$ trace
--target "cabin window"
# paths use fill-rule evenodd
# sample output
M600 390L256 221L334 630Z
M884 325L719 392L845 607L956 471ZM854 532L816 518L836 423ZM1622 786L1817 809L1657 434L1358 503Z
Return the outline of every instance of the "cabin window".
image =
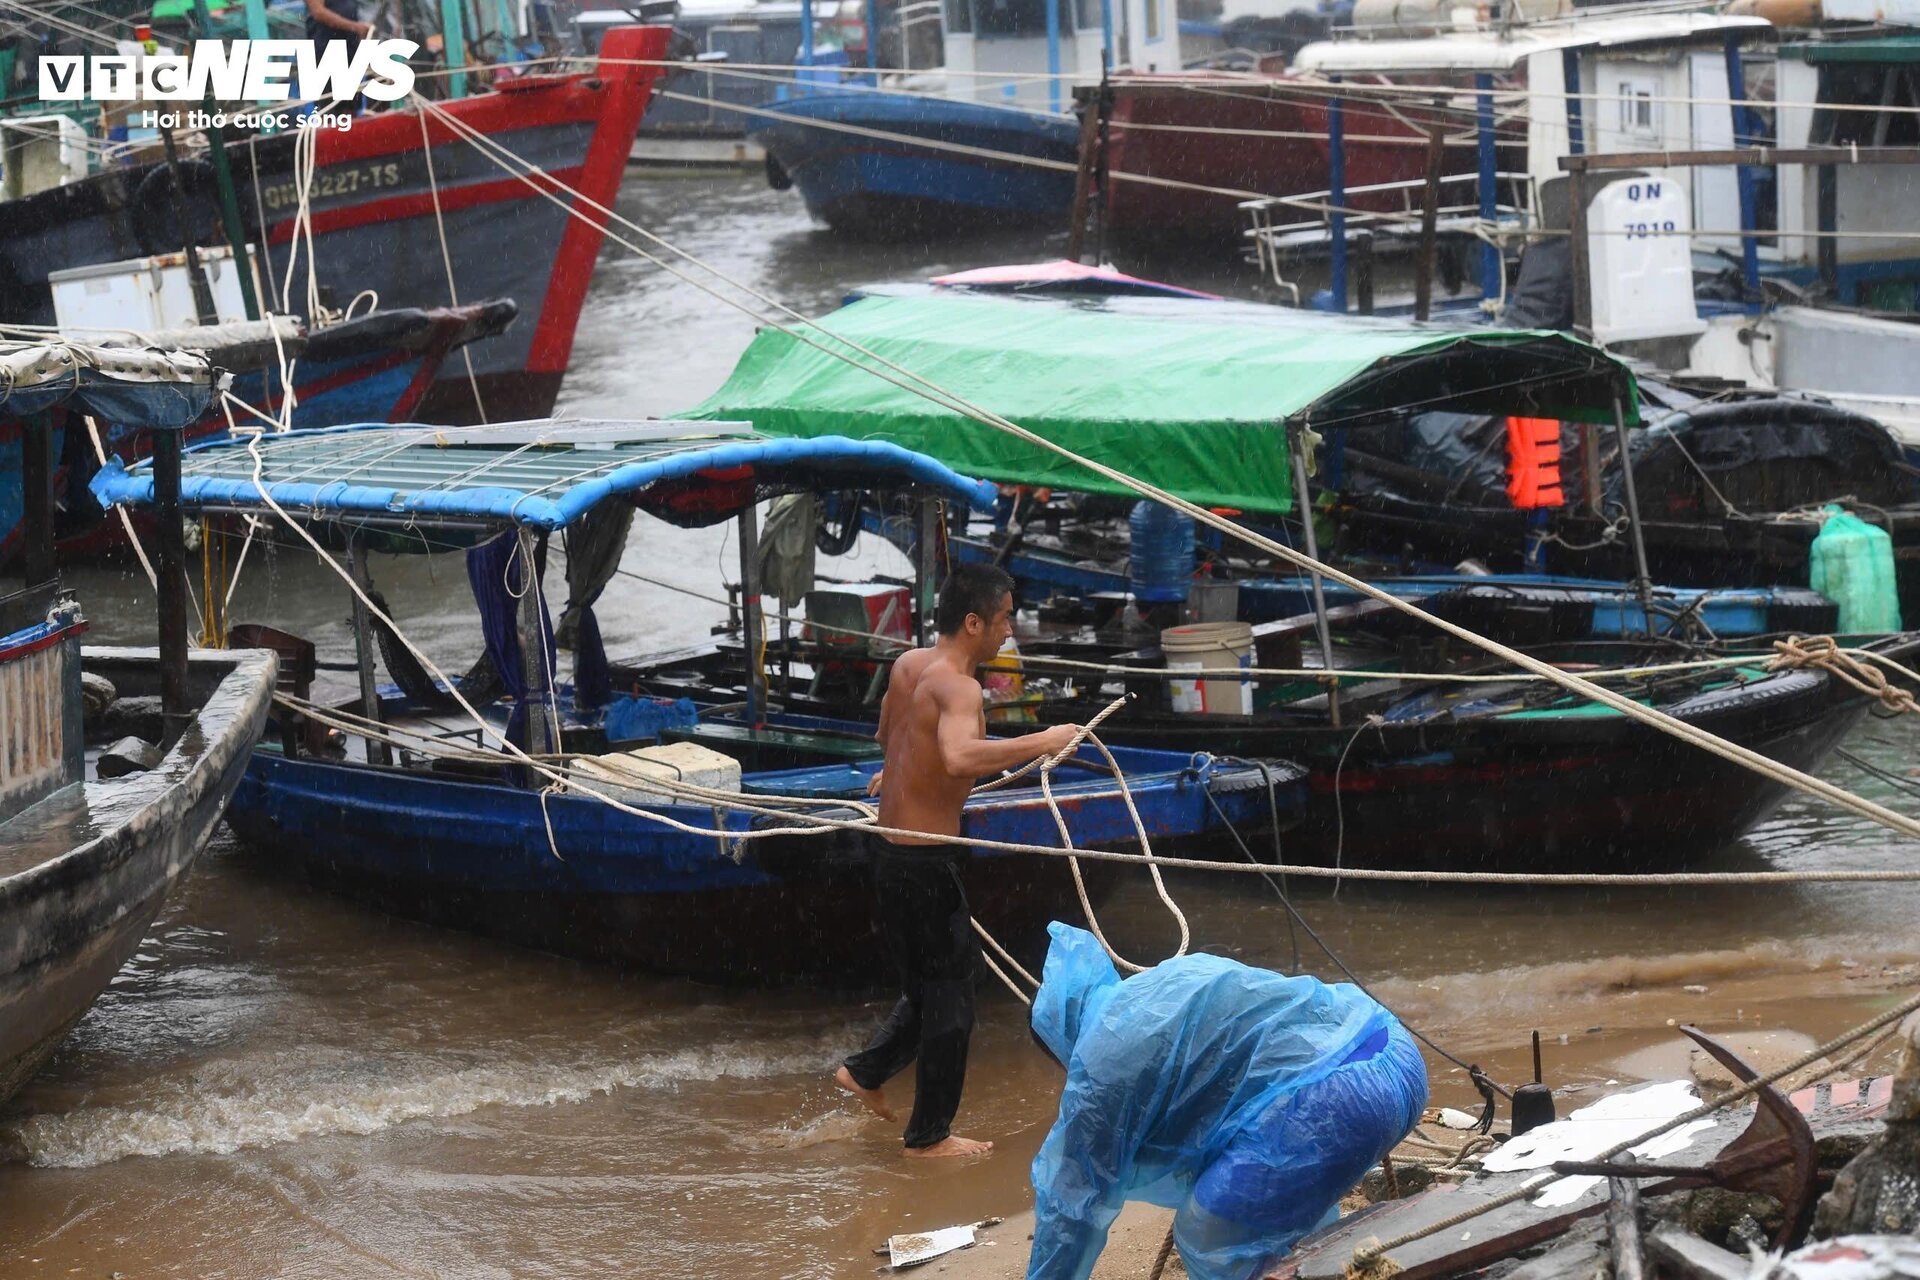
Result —
M1001 36L1044 37L1047 27L1047 0L977 0L977 33L983 36ZM1062 12L1063 31L1071 24L1069 14Z
M1620 132L1630 138L1652 142L1659 140L1658 114L1652 82L1643 80L1621 80L1617 92L1620 117Z
M972 0L945 0L943 18L946 32L956 34L970 34L973 30Z
M1160 0L1144 0L1143 42L1154 42L1163 38L1162 21Z
M1077 30L1087 32L1102 32L1105 28L1102 12L1102 0L1078 0L1074 24Z
M1880 108L1866 110L1816 111L1811 140L1814 145L1920 146L1920 118L1915 114L1920 105L1920 78L1910 66L1841 65L1823 67L1819 101L1855 108Z

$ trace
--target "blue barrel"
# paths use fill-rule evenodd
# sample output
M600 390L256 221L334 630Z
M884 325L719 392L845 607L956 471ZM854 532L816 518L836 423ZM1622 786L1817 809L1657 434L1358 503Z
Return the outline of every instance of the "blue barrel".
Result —
M1195 527L1192 519L1179 511L1144 499L1135 505L1129 519L1131 540L1128 583L1137 603L1185 602L1195 563Z

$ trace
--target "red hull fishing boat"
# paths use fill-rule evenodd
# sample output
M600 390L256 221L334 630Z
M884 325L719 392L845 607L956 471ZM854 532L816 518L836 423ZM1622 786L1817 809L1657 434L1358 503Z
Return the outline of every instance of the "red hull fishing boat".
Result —
M338 308L371 289L382 308L436 308L457 300L512 298L520 318L509 332L473 347L471 379L464 359L448 362L415 411L423 420L450 423L546 415L555 402L604 230L602 219L574 217L567 197L528 166L602 205L611 206L671 33L665 26L609 30L593 66L547 74L501 75L486 91L427 108L363 116L345 130L315 129L312 180L300 182L295 166L296 131L229 141L241 214L249 239L267 245L269 294L279 290L302 207L311 221L315 283L323 304ZM156 163L115 168L7 203L0 241L0 322L53 325L49 272L177 250L183 241L164 165ZM182 165L190 229L202 243L219 243L218 194L211 166L191 161ZM281 310L308 312L304 252ZM468 130L512 155L510 159L471 139Z
M1122 242L1175 239L1214 245L1239 244L1248 223L1238 203L1257 196L1302 195L1331 188L1327 87L1280 76L1187 72L1174 75L1129 75L1113 83L1107 146L1108 185L1106 211L1108 232ZM1345 183L1348 189L1424 179L1425 133L1418 111L1348 102L1345 114ZM1382 210L1399 205L1401 193L1355 192L1348 202L1352 207ZM1185 186L1130 180L1123 174L1171 181Z

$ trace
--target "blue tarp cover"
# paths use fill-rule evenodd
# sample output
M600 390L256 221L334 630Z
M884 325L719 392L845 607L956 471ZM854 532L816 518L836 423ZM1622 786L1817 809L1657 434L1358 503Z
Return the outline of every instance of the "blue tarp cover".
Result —
M1037 1215L1029 1278L1085 1280L1124 1201L1143 1200L1177 1209L1174 1236L1194 1280L1241 1280L1325 1220L1346 1191L1417 1122L1427 1097L1425 1065L1394 1015L1354 986L1281 975L1211 955L1184 955L1122 981L1097 938L1057 921L1032 1015L1033 1031L1069 1071L1057 1120L1032 1167Z

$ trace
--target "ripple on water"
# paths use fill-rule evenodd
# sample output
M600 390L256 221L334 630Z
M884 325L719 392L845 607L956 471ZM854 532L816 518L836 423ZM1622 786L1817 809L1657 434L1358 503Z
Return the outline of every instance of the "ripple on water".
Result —
M32 1114L0 1128L0 1142L11 1158L44 1167L90 1167L134 1156L222 1154L331 1134L369 1135L416 1119L458 1117L486 1107L539 1107L578 1102L622 1089L670 1089L687 1082L765 1078L822 1071L831 1059L812 1041L744 1049L690 1049L591 1063L561 1064L543 1061L455 1067L430 1059L357 1059L341 1052L285 1051L203 1063L182 1079L159 1082L151 1097L125 1105L81 1106L61 1114ZM831 1115L815 1125L828 1132Z

